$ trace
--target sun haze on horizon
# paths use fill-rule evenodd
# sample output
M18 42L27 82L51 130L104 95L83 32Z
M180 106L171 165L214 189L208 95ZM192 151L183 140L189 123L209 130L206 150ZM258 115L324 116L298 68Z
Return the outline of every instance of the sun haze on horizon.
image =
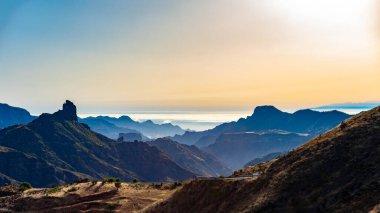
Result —
M380 28L379 5L376 0L328 0L312 1L298 0L180 1L174 0L140 1L74 0L5 0L0 2L0 101L26 107L35 112L52 111L67 97L81 107L82 112L101 110L117 111L124 108L151 110L176 110L249 109L257 105L269 104L280 106L308 107L336 103L378 101L380 88L380 71L379 54Z

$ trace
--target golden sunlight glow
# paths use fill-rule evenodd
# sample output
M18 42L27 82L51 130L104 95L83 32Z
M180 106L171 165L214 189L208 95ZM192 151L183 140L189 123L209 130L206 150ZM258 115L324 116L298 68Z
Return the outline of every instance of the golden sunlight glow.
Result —
M10 64L9 60L5 60L3 65L9 72L0 89L5 92L9 82L19 82L19 86L11 93L1 94L5 99L18 104L16 97L34 97L34 102L43 102L47 99L54 100L57 106L63 97L71 98L80 105L97 106L146 107L158 107L171 109L186 108L248 108L263 104L273 104L279 106L300 106L304 107L343 102L379 101L380 82L379 49L380 31L379 4L377 0L253 0L236 1L222 0L217 2L213 1L188 1L176 4L175 9L143 13L141 17L124 17L125 13L119 13L100 9L90 12L88 8L80 11L80 18L66 36L75 35L73 40L61 36L60 41L27 50L28 56L20 59L23 63ZM21 58L25 50L23 46L20 53L12 53L15 47L6 48L11 42L4 42L3 48L7 56L14 54ZM94 17L103 18L100 22L93 21ZM17 26L18 19L13 19L13 26ZM28 69L29 73L17 72ZM86 21L86 13L91 21ZM43 41L34 39L32 43ZM85 27L90 29L84 32Z

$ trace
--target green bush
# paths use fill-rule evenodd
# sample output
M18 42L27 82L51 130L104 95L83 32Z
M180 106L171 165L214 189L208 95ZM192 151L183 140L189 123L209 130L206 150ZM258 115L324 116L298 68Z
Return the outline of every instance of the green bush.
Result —
M120 178L115 178L109 177L111 178L104 178L102 181L102 183L108 183L121 182Z
M24 182L20 184L18 189L20 190L18 191L24 191L32 188L31 184L26 182Z
M121 186L121 182L115 182L115 186L116 188L120 188Z
M53 194L58 192L61 191L62 187L63 186L57 186L57 187L50 189L45 193L48 194Z

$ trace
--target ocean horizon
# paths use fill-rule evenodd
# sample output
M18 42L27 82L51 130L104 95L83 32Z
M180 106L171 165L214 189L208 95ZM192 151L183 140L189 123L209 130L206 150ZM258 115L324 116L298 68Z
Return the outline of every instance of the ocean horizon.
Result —
M171 124L180 126L182 128L188 130L197 131L201 131L213 128L223 123L236 121L242 118L252 115L252 111L217 112L201 111L154 111L156 112L149 111L142 111L138 112L112 113L79 113L78 116L82 118L101 116L106 116L113 117L117 118L123 116L127 116L131 117L135 121L143 122L149 120L159 124L171 123ZM368 106L356 107L343 107L325 106L323 107L309 108L316 111L330 111L335 110L343 112L352 115L354 115L372 108ZM298 110L294 109L279 109L286 112L292 113Z

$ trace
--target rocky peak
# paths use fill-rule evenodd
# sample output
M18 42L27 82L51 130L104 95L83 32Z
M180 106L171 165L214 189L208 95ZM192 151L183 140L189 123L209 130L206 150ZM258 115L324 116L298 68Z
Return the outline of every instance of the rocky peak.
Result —
M75 105L71 101L67 100L66 101L63 105L63 109L53 114L55 117L61 120L77 121L78 120L77 115L77 110Z

